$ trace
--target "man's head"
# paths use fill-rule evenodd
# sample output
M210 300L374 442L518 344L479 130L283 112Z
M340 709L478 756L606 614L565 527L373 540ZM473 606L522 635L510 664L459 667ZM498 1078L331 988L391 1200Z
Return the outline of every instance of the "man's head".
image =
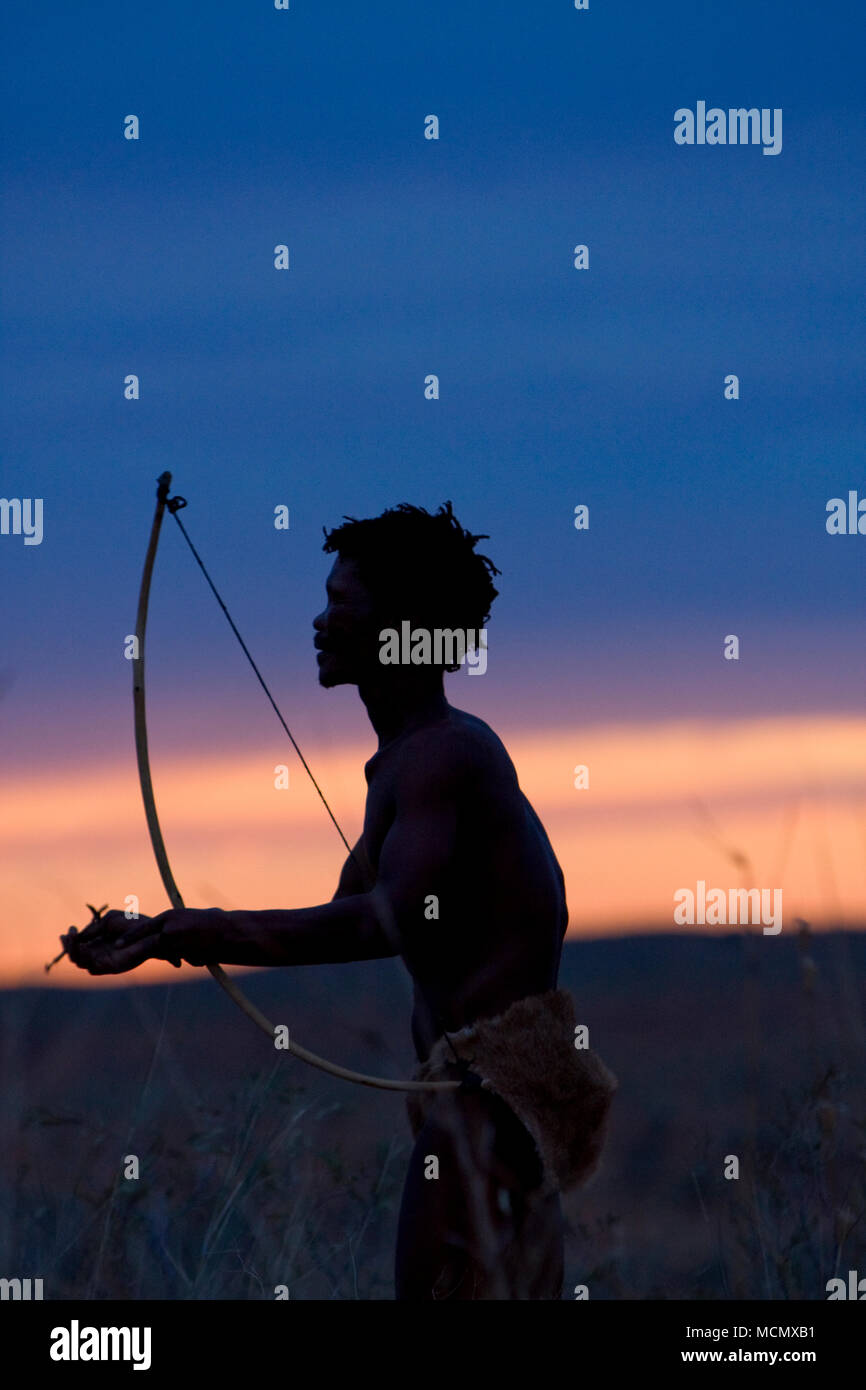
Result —
M381 672L381 633L409 621L413 629L479 631L487 620L496 591L491 576L500 573L488 558L475 552L474 546L486 536L465 532L454 515L449 501L435 513L404 503L370 519L345 518L343 524L325 533L324 550L337 556L327 581L328 605L314 621L320 684L327 687L348 683L357 684ZM457 670L457 662L433 663L433 670Z

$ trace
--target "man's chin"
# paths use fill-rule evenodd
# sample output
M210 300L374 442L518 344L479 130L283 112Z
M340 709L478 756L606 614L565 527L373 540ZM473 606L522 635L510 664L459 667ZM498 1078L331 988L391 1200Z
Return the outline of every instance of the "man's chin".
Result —
M321 687L326 688L332 688L347 683L351 683L351 677L344 672L321 664L318 671L318 682Z

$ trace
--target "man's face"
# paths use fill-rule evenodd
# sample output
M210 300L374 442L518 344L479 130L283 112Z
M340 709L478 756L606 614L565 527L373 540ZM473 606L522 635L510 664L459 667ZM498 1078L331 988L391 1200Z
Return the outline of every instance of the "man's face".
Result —
M320 686L327 688L347 683L356 684L378 663L379 637L379 624L376 620L371 599L354 562L338 557L326 581L327 607L313 620Z

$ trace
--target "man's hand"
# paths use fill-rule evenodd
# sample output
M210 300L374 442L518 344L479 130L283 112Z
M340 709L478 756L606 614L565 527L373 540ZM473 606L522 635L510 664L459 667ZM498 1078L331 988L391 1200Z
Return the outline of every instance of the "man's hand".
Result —
M122 940L117 943L120 953L118 960L130 959L131 963L118 965L120 970L130 969L141 960L151 958L167 960L178 967L183 959L193 965L199 966L218 963L223 949L232 936L230 915L219 909L198 909L184 908L168 910L152 918L139 917L136 922L128 924Z
M177 915L168 911L155 917L139 917L131 922L122 911L111 911L97 918L80 934L74 926L60 939L71 961L93 975L125 973L135 968L148 959L166 959L179 968L181 962L179 953L163 936L167 919Z

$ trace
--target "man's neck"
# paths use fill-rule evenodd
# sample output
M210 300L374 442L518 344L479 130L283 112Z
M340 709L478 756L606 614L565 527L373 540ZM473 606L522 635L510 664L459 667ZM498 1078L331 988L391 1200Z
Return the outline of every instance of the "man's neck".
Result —
M387 680L359 683L358 690L378 739L379 750L405 734L447 717L450 707L445 696L441 674L431 678L430 672L420 673L408 671L398 673L391 671Z

